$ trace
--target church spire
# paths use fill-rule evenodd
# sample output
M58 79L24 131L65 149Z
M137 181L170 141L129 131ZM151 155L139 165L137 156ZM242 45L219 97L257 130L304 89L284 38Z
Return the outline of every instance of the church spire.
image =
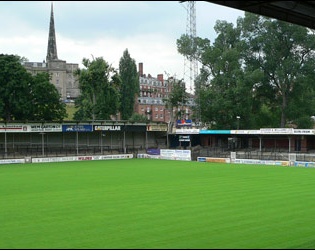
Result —
M58 60L57 51L56 40L55 31L54 20L53 7L53 3L51 3L51 13L49 31L48 44L46 60L47 62L53 60Z

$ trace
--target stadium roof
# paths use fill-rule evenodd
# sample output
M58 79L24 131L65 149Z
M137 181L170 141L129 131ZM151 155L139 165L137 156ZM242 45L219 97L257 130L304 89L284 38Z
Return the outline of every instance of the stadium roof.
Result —
M207 2L212 3L241 10L252 13L269 17L288 22L310 28L315 30L315 1L204 1Z

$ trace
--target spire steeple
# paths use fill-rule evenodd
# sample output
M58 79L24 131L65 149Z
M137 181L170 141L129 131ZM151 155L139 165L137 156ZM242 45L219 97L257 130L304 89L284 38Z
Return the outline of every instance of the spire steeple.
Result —
M55 30L54 20L53 7L53 3L51 3L51 13L49 31L48 44L46 60L47 62L53 60L58 60L57 51L56 41Z

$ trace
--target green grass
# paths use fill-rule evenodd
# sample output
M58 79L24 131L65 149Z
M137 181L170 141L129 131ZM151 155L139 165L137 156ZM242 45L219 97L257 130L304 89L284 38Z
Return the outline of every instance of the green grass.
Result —
M315 169L290 167L192 162L183 161L141 159L115 160L76 162L0 165L0 172L0 249L6 249L315 249Z

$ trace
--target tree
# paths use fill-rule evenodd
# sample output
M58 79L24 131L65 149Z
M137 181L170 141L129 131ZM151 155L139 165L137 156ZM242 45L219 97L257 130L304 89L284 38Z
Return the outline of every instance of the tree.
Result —
M33 81L32 90L30 94L33 109L31 110L32 114L29 115L32 120L41 120L48 121L59 120L63 120L67 116L66 109L66 104L61 101L60 95L58 91L54 85L50 83L50 78L49 73L45 72L43 73L39 73L33 77ZM45 91L43 96L43 90Z
M60 102L60 97L56 88L49 81L49 77L48 73L43 73L33 76L29 73L26 70L21 63L25 59L15 55L8 55L0 54L0 98L0 110L1 118L6 121L9 122L13 120L44 120L46 121L59 120L63 119L66 115L65 105Z
M0 98L1 96L0 105L1 116L5 121L9 121L17 119L24 119L24 110L28 110L27 103L27 95L30 84L31 76L25 69L21 64L21 57L14 55L7 55L1 54L0 57Z
M77 100L75 101L75 105L78 109L74 115L74 120L109 120L112 115L116 115L119 109L120 89L120 84L121 82L120 77L116 70L107 63L101 56L90 61L89 59L84 58L82 62L85 67L84 69L78 69L75 74L79 77L79 85L81 93Z
M144 115L136 113L133 113L131 117L129 119L130 122L133 123L137 122L141 123L145 123L149 122L148 118Z
M247 51L245 59L249 72L254 68L263 72L264 77L256 87L258 93L268 93L268 97L273 110L281 114L278 119L280 127L285 127L288 122L304 127L300 121L305 121L304 117L310 118L314 111L314 103L308 94L314 92L313 81L310 79L314 79L315 55L314 51L315 47L315 36L308 29L304 27L273 19L255 15L250 13L246 13L245 18L239 22L243 30L243 38L247 43ZM306 95L310 98L305 99Z
M165 107L170 110L170 127L171 129L175 121L173 120L178 119L183 119L184 111L183 107L187 105L188 101L188 93L186 92L185 83L181 80L177 80L173 77L169 77L168 79L168 83L172 86L170 94L169 93L168 98L164 98L163 101L165 103ZM177 111L174 115L173 110Z
M139 84L139 74L138 76L135 60L131 58L127 48L123 54L122 58L120 59L119 66L119 72L121 79L121 86L120 99L121 107L120 105L121 119L125 120L129 119L132 115L134 110L134 106L137 94L138 94L140 89Z

